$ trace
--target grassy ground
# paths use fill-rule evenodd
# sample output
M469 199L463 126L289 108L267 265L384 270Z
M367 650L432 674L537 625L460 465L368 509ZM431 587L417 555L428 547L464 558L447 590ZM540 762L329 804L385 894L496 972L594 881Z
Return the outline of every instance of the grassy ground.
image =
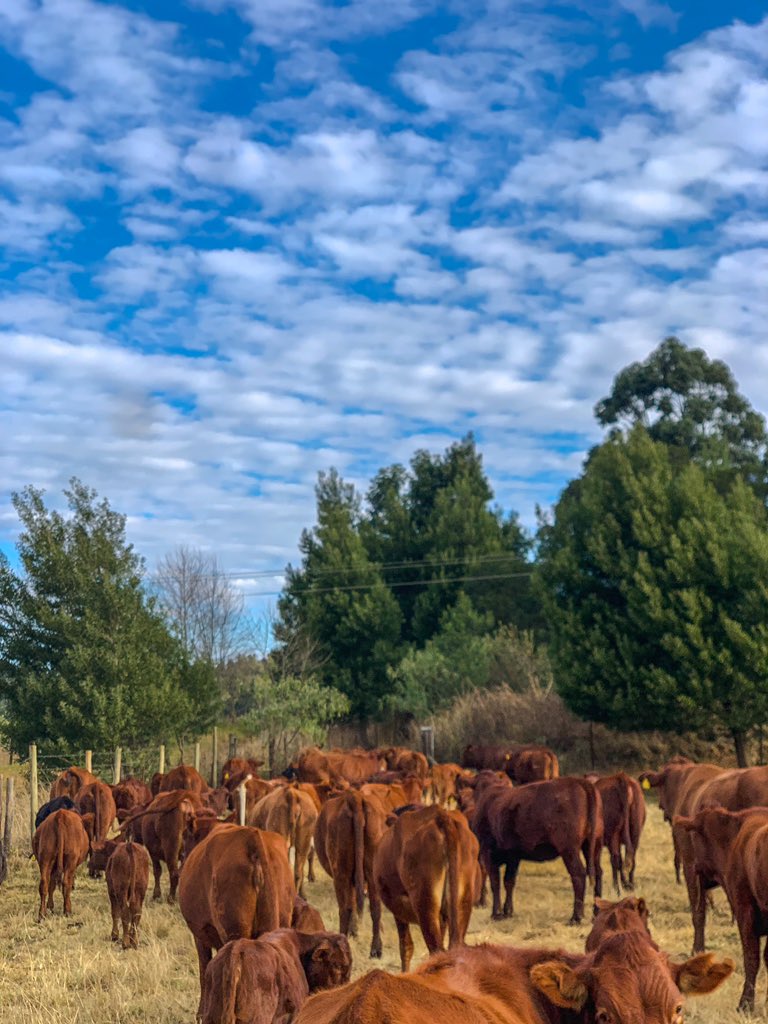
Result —
M17 844L8 881L0 889L0 1020L19 1024L192 1024L198 996L196 958L191 938L177 909L149 902L145 908L140 950L123 952L109 942L110 920L105 882L91 880L81 868L73 897L73 918L63 919L59 893L56 897L56 914L41 925L36 924L38 875L35 862L24 857L26 817L18 807ZM547 865L522 865L516 893L516 917L510 922L490 923L488 910L475 909L467 941L582 949L589 926L568 927L572 898L569 880L560 861ZM684 889L675 885L669 831L656 807L652 805L638 860L638 893L649 901L653 934L664 950L683 958L691 951L692 929ZM741 984L740 972L711 997L689 1002L689 1020L734 1024L745 1019L734 1012ZM738 937L722 893L718 892L708 934L708 947L741 963ZM308 888L307 897L320 909L329 928L338 922L330 880L321 873L320 880ZM355 977L369 970L370 919L366 916L359 939L352 941ZM390 914L384 911L384 968L394 971L399 968L396 934ZM415 966L426 954L420 936L416 936Z

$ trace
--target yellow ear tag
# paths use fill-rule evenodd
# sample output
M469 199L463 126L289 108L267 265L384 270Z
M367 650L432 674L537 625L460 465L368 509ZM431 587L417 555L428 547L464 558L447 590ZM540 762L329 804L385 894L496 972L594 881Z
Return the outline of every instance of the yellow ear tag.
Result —
M644 790L648 790L651 788L649 780L647 778L642 780L642 787Z

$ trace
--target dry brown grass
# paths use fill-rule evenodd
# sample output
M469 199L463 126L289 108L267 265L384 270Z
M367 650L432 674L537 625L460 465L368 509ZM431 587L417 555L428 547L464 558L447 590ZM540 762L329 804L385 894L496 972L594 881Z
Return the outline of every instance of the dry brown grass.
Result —
M191 938L176 908L150 903L145 907L139 951L123 952L109 942L110 921L105 882L90 880L81 868L73 898L74 917L63 919L59 893L56 898L56 915L40 926L36 923L38 878L35 862L25 858L20 848L13 856L9 880L0 890L0 1020L19 1024L193 1024L197 998L196 958ZM571 909L571 886L560 861L545 865L522 865L516 895L517 915L512 921L491 925L488 910L475 909L467 941L582 949L589 925L570 927L565 924ZM652 806L638 861L638 894L646 896L652 911L651 927L659 944L675 956L685 957L691 949L692 929L684 889L674 883L669 832L657 808ZM728 981L716 995L689 1003L689 1020L733 1024L744 1019L734 1012L741 985L741 975ZM710 948L741 963L738 936L722 893L718 893L708 935ZM330 881L323 875L306 894L319 907L329 927L336 926L337 916ZM368 959L371 922L366 915L359 940L352 940L355 977L375 964ZM384 968L398 970L396 933L390 915L384 911ZM416 938L415 966L426 954L420 936ZM19 831L22 848L28 842Z

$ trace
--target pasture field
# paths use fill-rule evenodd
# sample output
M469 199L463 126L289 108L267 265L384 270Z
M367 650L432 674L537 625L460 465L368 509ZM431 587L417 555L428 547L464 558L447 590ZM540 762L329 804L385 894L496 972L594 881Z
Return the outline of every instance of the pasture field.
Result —
M111 922L105 881L89 879L81 867L73 896L73 918L62 918L60 892L56 896L56 913L42 924L36 924L38 875L35 861L26 859L27 840L19 835L8 880L0 889L0 1022L11 1024L193 1024L198 995L197 962L192 939L176 907L146 902L139 950L124 952L109 942ZM560 861L544 865L522 864L518 880L515 919L499 923L491 922L488 908L475 908L467 939L470 944L489 942L513 945L538 945L582 950L590 924L567 926L572 904L570 881ZM655 803L651 803L638 860L638 894L645 897L651 908L651 929L658 944L675 957L684 958L691 950L692 929L684 887L675 885L669 832ZM718 890L708 929L708 948L736 960L737 972L715 995L688 1002L686 1017L693 1021L734 1024L745 1019L734 1010L742 984L740 942L723 894ZM354 958L354 978L378 964L393 972L399 969L396 932L390 914L384 909L384 960L369 961L370 921L366 910L359 938L351 940ZM336 928L338 918L331 884L317 864L318 882L306 887L309 900L320 909L328 928ZM420 935L415 929L414 967L427 955ZM758 981L758 1007L767 982L762 968ZM604 895L611 899L609 870Z

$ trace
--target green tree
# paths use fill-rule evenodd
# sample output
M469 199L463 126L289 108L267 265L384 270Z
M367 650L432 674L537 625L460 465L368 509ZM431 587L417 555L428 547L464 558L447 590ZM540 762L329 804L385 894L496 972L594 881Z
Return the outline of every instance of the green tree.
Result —
M692 462L679 471L668 445L653 441L641 426L625 437L618 433L590 454L583 475L568 486L556 507L554 521L541 531L537 580L551 632L551 650L558 690L577 715L623 729L705 728L717 723L731 731L740 763L744 763L746 730L768 718L768 528L764 506L738 477L723 494L703 469Z
M241 725L251 733L265 736L268 744L270 771L275 774L279 750L286 765L299 742L323 742L329 725L350 711L350 703L345 695L332 687L323 686L314 678L287 677L276 679L261 674L253 680L253 708L241 721Z
M730 369L723 361L710 359L702 349L685 347L676 337L668 337L643 361L630 364L617 375L609 395L596 404L595 412L600 425L627 429L637 424L643 425L652 438L669 446L677 463L692 459L708 469L721 488L727 486L736 474L743 476L763 499L768 492L766 477L766 429L764 419L740 393Z
M401 613L377 566L371 563L360 534L361 502L353 486L343 481L336 470L320 474L316 489L318 525L302 534L300 548L303 557L301 569L288 568L286 588L279 602L281 622L275 632L279 644L287 644L298 631L306 630L326 656L318 670L319 679L327 686L335 686L349 697L352 712L364 716L375 714L386 686L386 666L396 659L400 644Z
M190 662L179 643L171 636L153 600L147 597L143 584L144 563L125 539L125 518L75 478L65 492L70 515L46 508L43 492L30 486L12 497L23 528L17 546L22 572L15 572L6 558L0 555L0 696L5 712L5 738L18 751L32 741L63 749L137 744L152 739L203 732L216 712L217 696L210 664Z

